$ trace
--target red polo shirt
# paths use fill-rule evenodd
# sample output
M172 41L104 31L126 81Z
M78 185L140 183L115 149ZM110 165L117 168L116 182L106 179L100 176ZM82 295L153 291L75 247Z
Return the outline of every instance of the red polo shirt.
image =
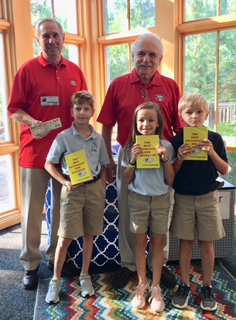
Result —
M180 92L177 84L173 79L163 76L157 71L151 83L145 86L141 80L135 68L132 73L116 78L111 84L108 90L100 113L98 117L97 121L108 127L113 127L117 122L117 140L123 147L125 144L132 129L132 122L134 111L136 107L146 101L145 95L141 89L145 87L150 101L155 102L160 106L165 121L164 136L166 140L170 141L173 136L173 132L178 133L182 126L181 122L178 115L178 102L180 98Z
M21 125L21 133L20 137L21 143L20 162L20 166L28 168L44 168L46 156L53 141L57 134L62 130L70 127L73 119L70 113L70 100L73 93L82 90L87 90L86 82L83 74L80 68L73 63L63 58L59 67L56 67L50 63L41 56L33 59L27 62L20 68L15 77L9 101L8 110L8 115L12 115L18 110L22 109L37 120L46 121L59 117L62 123L62 128L51 131L46 137L40 140L34 139L30 131L29 126L25 125ZM58 97L59 105L41 106L41 97L53 97Z

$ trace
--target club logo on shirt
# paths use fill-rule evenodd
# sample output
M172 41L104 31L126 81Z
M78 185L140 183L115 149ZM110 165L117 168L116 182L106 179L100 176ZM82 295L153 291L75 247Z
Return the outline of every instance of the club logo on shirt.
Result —
M95 142L93 142L91 146L91 151L93 152L97 152L97 143Z
M74 88L75 87L77 86L77 81L75 80L71 80L71 84Z
M164 94L161 93L156 95L156 100L160 102L162 102L166 100L166 98Z

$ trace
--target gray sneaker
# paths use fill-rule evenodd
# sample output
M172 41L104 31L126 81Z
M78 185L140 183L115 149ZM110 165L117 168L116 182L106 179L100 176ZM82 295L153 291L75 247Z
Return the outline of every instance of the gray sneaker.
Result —
M87 274L83 274L80 276L80 280L81 292L82 297L89 297L93 295L94 293L94 289L91 281L91 277Z
M185 284L180 284L172 300L172 305L177 308L182 309L187 307L189 298L191 294L191 288Z
M200 305L201 309L209 311L215 311L217 308L217 303L214 295L212 289L212 287L207 285L203 285L201 289L201 294L202 300Z
M56 279L52 279L49 284L49 286L47 294L45 300L48 304L54 304L58 302L59 300L59 293L61 289L61 284L60 280Z

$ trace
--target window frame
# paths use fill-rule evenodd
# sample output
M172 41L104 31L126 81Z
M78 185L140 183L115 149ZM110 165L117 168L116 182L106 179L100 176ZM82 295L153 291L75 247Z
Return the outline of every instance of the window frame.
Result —
M184 20L185 14L185 1L181 1L176 3L177 21L177 26L176 26L178 46L179 47L178 54L179 67L177 77L177 81L179 84L182 94L184 94L185 82L184 76L185 56L185 37L190 35L199 34L203 34L211 32L217 32L218 41L219 43L219 35L220 31L229 30L235 29L235 15L233 14L217 16L210 18L185 22ZM232 145L231 138L226 145L227 151L235 151L235 144ZM215 120L216 130L217 131L217 111ZM216 103L217 106L217 100Z
M21 215L20 206L21 202L20 193L20 169L18 165L19 157L19 134L20 126L10 118L11 142L0 142L0 156L9 155L12 157L13 169L14 182L15 190L15 196L16 204L14 209L0 214L0 229L3 229L12 225L19 223L21 220ZM14 9L10 1L5 0L1 0L0 23L0 31L3 36L3 41L5 57L6 85L8 92L12 84L12 80L17 69L15 55L16 50L14 42L12 39L14 39L14 31L12 27L12 16Z

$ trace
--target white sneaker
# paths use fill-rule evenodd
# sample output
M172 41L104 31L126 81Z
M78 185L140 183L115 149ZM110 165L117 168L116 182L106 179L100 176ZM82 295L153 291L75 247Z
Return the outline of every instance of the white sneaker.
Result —
M147 282L146 284L140 284L137 286L132 299L131 304L133 308L137 308L139 309L144 307L146 302L146 298L149 290L149 286Z
M45 301L50 304L54 304L58 302L59 300L59 293L61 289L61 281L57 279L52 279L49 284L49 286L48 291L46 296Z
M151 295L149 299L151 309L155 312L161 312L163 311L165 307L165 302L164 304L163 297L161 291L161 289L159 285L155 286L152 286L150 292L151 290Z
M91 277L87 274L83 274L80 276L80 280L81 292L82 297L89 297L93 295L94 293L94 289L91 281Z

